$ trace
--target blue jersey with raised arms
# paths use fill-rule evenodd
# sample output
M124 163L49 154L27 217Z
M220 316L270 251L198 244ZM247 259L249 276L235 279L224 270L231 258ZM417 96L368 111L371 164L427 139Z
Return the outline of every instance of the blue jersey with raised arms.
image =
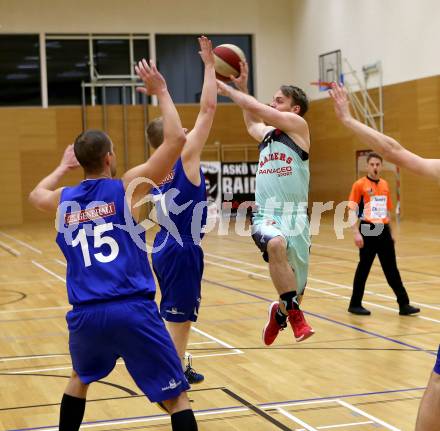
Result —
M133 219L126 203L125 192L122 181L105 178L85 180L75 187L67 187L62 190L57 222L58 232L56 240L67 261L67 275L66 280L69 302L74 305L122 299L133 296L151 296L155 291L155 282L148 262L145 241L145 232Z
M206 224L207 214L207 201L205 179L202 171L200 170L201 181L199 185L194 185L186 176L181 158L180 157L170 173L159 186L161 197L156 203L157 215L161 228L156 237L157 240L162 239L169 233L169 237L178 240L179 236L183 241L191 239L198 243L203 237L203 228ZM159 196L157 189L154 193Z

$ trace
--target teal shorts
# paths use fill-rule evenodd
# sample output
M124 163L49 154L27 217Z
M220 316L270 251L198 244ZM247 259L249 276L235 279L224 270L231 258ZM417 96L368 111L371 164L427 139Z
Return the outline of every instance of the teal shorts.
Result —
M307 214L302 214L293 216L282 216L272 215L268 217L258 213L252 218L252 237L257 246L263 254L264 261L268 262L269 260L267 249L268 243L271 239L280 236L284 238L287 246L287 255L288 261L295 274L297 285L297 294L300 295L303 293L307 283L310 249L310 233L309 222Z

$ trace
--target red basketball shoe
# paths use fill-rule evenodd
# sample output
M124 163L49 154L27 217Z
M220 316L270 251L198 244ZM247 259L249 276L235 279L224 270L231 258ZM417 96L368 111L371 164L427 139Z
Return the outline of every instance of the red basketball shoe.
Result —
M265 345L271 345L276 338L280 330L282 330L288 325L285 322L284 325L280 325L276 320L275 315L279 307L279 302L272 302L268 309L268 320L266 324L263 329L262 336L263 341Z
M303 312L300 310L292 309L288 310L289 322L293 330L296 341L299 342L303 341L310 337L314 334L314 331L306 321Z

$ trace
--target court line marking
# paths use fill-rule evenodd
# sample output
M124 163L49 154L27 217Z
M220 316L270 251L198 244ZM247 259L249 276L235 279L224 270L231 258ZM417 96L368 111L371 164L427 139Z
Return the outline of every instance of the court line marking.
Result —
M7 310L1 310L0 313L1 314L15 313L26 312L41 311L54 310L67 309L72 307L70 306L52 306L54 307L50 307L30 308L19 309Z
M213 354L195 355L191 355L192 358L203 358L207 357L224 356L242 354L243 352L238 353L240 352L232 351L234 352L222 353ZM236 350L238 349L233 349Z
M66 283L66 279L65 278L60 276L43 265L34 260L31 260L32 264L34 265L53 276L64 283Z
M244 352L221 340L195 327L191 327L192 330L207 338L212 341L204 343L217 343L233 351L222 353L207 354L197 355L192 355L193 358L202 358L218 356L227 356L235 354L244 354ZM56 367L54 368L47 368L31 370L17 371L9 373L7 374L21 374L29 372L34 372L57 371L62 370L71 369L71 367ZM65 280L57 274L51 271L47 268L35 261L32 261L33 264L57 278L65 282ZM62 307L46 307L39 309L32 309L12 310L9 312L30 311L66 308L72 308L69 306L64 306ZM4 310L0 312L1 313L8 313L8 310ZM122 363L117 362L116 365L121 365Z
M347 251L353 253L353 252L357 252L357 248L352 248L340 247L317 244L312 242L312 251L314 247L327 249L331 249L339 251ZM436 254L432 254L428 255L418 255L400 256L396 256L397 260L403 259L407 259L428 258L439 258L440 256L440 255ZM435 241L440 241L440 239L432 239Z
M230 389L226 387L221 387L220 390L231 398L238 402L245 407L246 407L251 411L255 413L261 418L267 421L279 429L283 431L291 431L291 429L275 418L263 409L260 408L256 405L250 402L236 393Z
M287 411L280 407L279 406L276 410L280 413L286 417L290 419L294 422L302 426L308 431L317 431L317 429L309 425L308 424Z
M195 355L190 355L194 358L201 358L221 356L227 356L231 355L244 354L244 352L218 339L214 339L217 341L213 341L228 348L233 350L231 351L220 353L207 354ZM5 371L5 374L22 374L40 372L55 371L68 370L72 369L72 366L63 366L61 367L42 368L34 369L28 369L16 371ZM55 357L52 355L46 355L48 356L31 357L11 358L7 358L4 360L0 359L0 362L5 362L8 360L12 361L15 360L31 359L38 358L36 359L47 357ZM206 337L210 339L216 338L199 330L195 332L200 332ZM122 360L116 362L115 366L123 365L125 364ZM66 354L67 355L58 355L61 356L71 356ZM190 328L195 330L196 328Z
M363 329L357 326L352 325L336 320L330 318L319 314L308 311L304 311L304 313L322 320L348 328L366 334L404 346L416 351L424 352L430 355L436 356L435 352L400 341L368 330ZM204 281L208 283L223 287L224 288L238 292L245 295L257 298L270 303L272 300L262 296L247 291L214 281L204 278Z
M344 397L344 398L382 394L420 390L427 389L425 387L421 388L414 388L376 392L354 394L350 394L312 399L296 400L272 403L257 404L256 406L265 409L274 409L278 410L278 407L285 407L303 405L311 405L321 403L332 402L345 403L339 398ZM148 416L102 420L91 422L86 422L81 425L81 428L88 428L112 425L142 422L156 421L170 418L165 414L153 415ZM232 407L218 408L194 411L195 416L217 415L225 413L230 413L250 411L247 407L238 406ZM24 428L9 430L10 431L58 431L58 427L47 426L42 427ZM349 406L350 411L357 408L346 402ZM361 410L360 413L363 417L366 413ZM396 431L402 431L396 428L395 428Z
M204 342L198 342L188 343L188 345L195 345L210 344L214 344L217 342L213 341L206 341Z
M241 350L237 349L230 345L202 331L195 327L191 326L191 330L192 330L212 340L212 342L193 343L187 344L189 345L198 344L217 343L223 346L228 348L233 349L233 352L225 353L212 354L196 355L192 355L193 358L199 358L213 356L224 356L234 354L245 354ZM54 259L57 263L61 265L66 267L67 265L66 263L58 259Z
M5 243L1 241L0 242L0 246L3 248L8 252L12 254L17 257L21 255L21 253L15 249L11 247Z
M348 427L360 425L365 425L375 423L372 421L362 421L364 422L359 422L345 423L332 425L324 426L317 426L316 428L317 430L326 429L331 429L344 427ZM295 429L295 431L307 431L304 429Z
M221 340L203 331L196 327L191 326L191 330L192 330L209 339L227 348L232 349L235 354L243 354L244 352ZM198 357L194 355L193 357Z
M312 244L312 248L315 247L320 248L331 249L339 251L348 251L352 253L356 251L356 249L352 248L339 247L333 246L324 245L313 243Z
M401 431L401 430L374 416L356 407L349 403L338 398L333 399L325 400L315 402L303 402L293 403L289 406L305 405L315 403L313 404L322 403L336 403L356 413L369 419L375 423L379 424L392 431ZM299 420L293 415L289 416L284 413L289 413L282 409L282 407L274 407L281 413L293 420L296 421L306 429L312 431L316 431L316 429L310 426ZM334 425L329 428L334 428L339 427L344 425ZM319 427L319 429L326 428L328 427Z
M209 354L199 355L193 355L193 358L200 358L216 356L225 356L233 354L244 354L244 352L240 350L235 348L229 344L197 328L191 326L191 329L198 333L215 342L223 346L233 350L232 352L224 353ZM39 268L53 276L59 280L65 283L66 279L60 276L43 265L36 261L32 260L32 264L33 264ZM35 370L36 371L54 371L64 369L69 369L67 368L57 368L53 369L49 369ZM58 259L54 259L58 263L64 266L66 264ZM70 308L69 306L65 308Z
M42 254L42 251L33 246L26 242L18 239L12 236L1 231L0 230L0 235L1 235L12 240L25 247L39 254Z
M393 426L382 420L381 420L374 416L356 407L345 401L338 399L334 400L339 404L347 408L352 411L361 415L379 424L392 431L402 431L398 428Z
M419 239L427 241L430 241L439 242L440 240L439 238L431 237L423 237L419 238Z
M241 260L228 258L221 256L208 253L205 253L205 255L234 263L238 263L242 264L259 269L263 269L267 271L267 267L266 266L249 263ZM352 291L352 286L342 284L328 281L313 277L308 277L308 280L319 282L325 284L332 286L343 288ZM438 307L427 304L412 301L413 304L419 305L425 308L433 309L439 311L440 307ZM382 294L378 294L369 290L365 290L365 292L373 296L379 296L383 297L387 299L391 299L395 300L395 298L391 296ZM242 270L239 268L233 268L238 271L246 273L246 270ZM264 276L261 274L257 274L258 276ZM421 318L424 316L415 316ZM256 275L255 273L250 274ZM227 268L227 266L224 267Z
M205 259L205 263L244 273L270 280L270 276L262 274L255 274L249 271L223 264L211 261ZM323 289L315 288L308 286L307 289L313 291L340 298L350 300L350 297L334 293ZM363 301L363 303L374 307L392 311L394 312L396 311L394 308L378 304L373 303L368 301ZM338 287L343 287L342 285L340 286L336 283L326 281L310 277L308 277L309 280L316 281L322 283L327 284ZM413 317L437 323L440 323L440 320L435 319L424 316L413 316ZM238 261L235 263L243 263L245 262Z
M8 281L0 281L0 285L10 285L25 284L29 284L35 282L34 280L12 280ZM54 280L47 278L49 279L38 280L38 282L54 282Z
M27 356L23 356L11 358L0 358L0 362L4 362L17 361L32 359L51 358L66 357L71 356L68 354L53 354L49 355L45 355Z
M193 326L191 326L191 330L192 330L211 340L213 341L211 342L217 343L223 346L233 350L232 352L224 353L211 354L197 355L192 355L193 358L198 358L214 356L224 356L234 354L241 354L245 353L238 349L236 349L232 346L225 342ZM58 259L54 259L56 262L63 266L67 266L68 265L64 262ZM206 342L204 343L208 343L210 342Z
M139 417L135 418L120 419L112 420L107 420L92 422L86 422L81 425L81 429L86 428L92 428L105 426L110 425L119 425L133 423L147 422L165 420L169 423L170 417L168 414L162 414L160 415ZM227 413L231 413L249 411L248 407L234 407L232 408L223 409L221 410L215 409L197 412L194 413L196 417L210 415L217 415ZM58 426L55 427L51 426L50 427L46 427L24 428L9 430L10 431L58 431Z
M42 368L37 369L33 369L29 370L29 369L17 371L7 371L3 373L11 375L21 374L34 373L39 372L54 371L67 370L72 369L72 366L66 366L62 367ZM121 365L121 364L117 362L116 365Z
M432 276L431 275L432 278L428 280L410 281L405 281L405 285L415 285L439 283L440 277ZM389 285L385 282L379 282L377 283L369 283L369 286L380 287L385 287Z

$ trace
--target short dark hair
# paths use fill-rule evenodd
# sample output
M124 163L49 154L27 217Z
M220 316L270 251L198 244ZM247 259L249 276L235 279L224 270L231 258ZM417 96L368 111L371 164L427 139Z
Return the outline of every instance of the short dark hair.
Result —
M367 163L371 160L369 159L375 158L379 159L381 162L382 163L383 163L383 159L382 156L375 152L370 152L367 157Z
M157 117L149 123L146 129L147 138L149 143L153 148L157 149L162 143L164 139L163 130L163 121L162 117Z
M112 144L108 135L101 130L89 129L80 134L74 141L74 152L78 161L85 171L87 173L95 174L102 172L104 158L108 153L112 153Z
M300 110L299 115L304 116L308 109L309 101L305 92L300 88L295 86L289 85L281 85L280 89L284 96L292 98L292 106L296 105L300 105Z

